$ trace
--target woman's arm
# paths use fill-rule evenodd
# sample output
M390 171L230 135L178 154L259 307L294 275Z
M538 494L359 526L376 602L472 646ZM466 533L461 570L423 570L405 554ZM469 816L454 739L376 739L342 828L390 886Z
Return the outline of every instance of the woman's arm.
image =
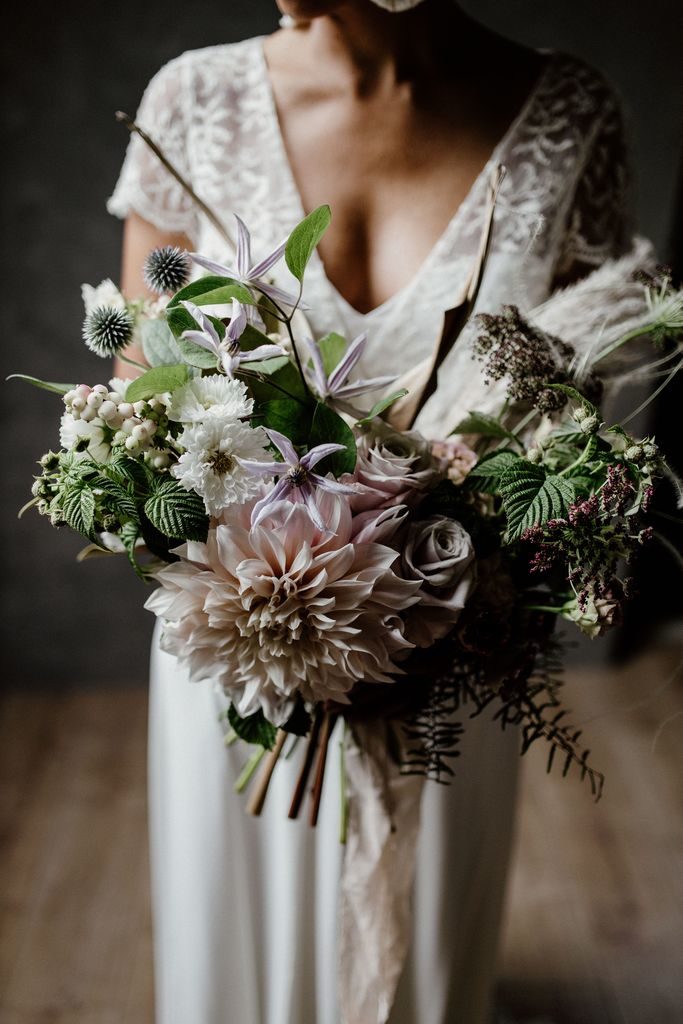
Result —
M154 294L145 283L143 272L145 259L151 250L166 245L176 246L186 249L191 248L190 241L185 234L163 231L133 212L127 216L124 226L121 283L121 292L130 300ZM139 373L134 367L118 358L115 363L115 375L124 378L135 377ZM124 354L139 362L144 362L144 356L139 346L133 344L124 350Z

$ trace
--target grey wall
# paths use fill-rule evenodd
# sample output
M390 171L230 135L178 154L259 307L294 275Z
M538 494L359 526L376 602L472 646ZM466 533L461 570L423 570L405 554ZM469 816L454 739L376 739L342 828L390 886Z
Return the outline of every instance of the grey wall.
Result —
M271 0L198 0L179 8L153 0L144 3L122 0L117 4L14 5L2 39L5 92L2 174L5 253L1 376L13 371L29 372L52 380L95 381L102 377L102 365L80 343L80 283L118 275L120 225L106 215L103 204L114 183L126 141L124 130L113 122L115 109L134 111L146 82L160 65L183 50L273 30L277 16ZM145 679L151 616L141 608L145 590L123 563L99 559L78 566L73 559L82 543L65 531L56 532L33 512L17 523L14 513L28 499L34 462L49 446L55 446L59 399L14 383L2 384L3 440L3 540L2 645L6 682L24 687L140 683ZM472 0L466 6L484 22L525 43L575 52L603 70L623 95L630 125L637 176L639 225L666 251L681 153L680 25L673 24L678 4L664 0L620 0Z

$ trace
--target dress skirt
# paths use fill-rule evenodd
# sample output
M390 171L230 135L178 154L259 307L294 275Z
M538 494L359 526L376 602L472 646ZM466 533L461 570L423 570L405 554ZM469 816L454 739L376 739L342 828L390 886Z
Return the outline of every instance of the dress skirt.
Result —
M227 700L208 683L192 683L176 658L159 650L157 625L151 663L149 778L152 886L157 1024L339 1024L336 971L338 891L343 851L339 841L340 779L339 732L332 736L317 829L309 827L305 808L297 822L286 818L305 747L301 742L290 758L278 761L260 820L247 816L244 797L232 789L250 749L239 741L226 748L219 716ZM501 914L512 835L519 756L517 735L482 717L469 723L455 779L448 786L430 782L424 785L413 902L414 914L412 941L389 1024L489 1024Z

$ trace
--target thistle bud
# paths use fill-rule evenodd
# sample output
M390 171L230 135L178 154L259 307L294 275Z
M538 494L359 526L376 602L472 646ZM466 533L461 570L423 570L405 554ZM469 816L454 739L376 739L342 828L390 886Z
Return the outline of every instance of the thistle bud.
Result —
M83 337L87 347L101 358L111 358L127 345L131 340L134 323L133 318L127 309L120 309L112 307L100 306L91 311L85 319L83 327Z
M174 293L183 287L189 280L191 268L191 262L188 253L179 247L171 246L166 246L153 250L146 258L143 272L145 281L150 288L158 293Z

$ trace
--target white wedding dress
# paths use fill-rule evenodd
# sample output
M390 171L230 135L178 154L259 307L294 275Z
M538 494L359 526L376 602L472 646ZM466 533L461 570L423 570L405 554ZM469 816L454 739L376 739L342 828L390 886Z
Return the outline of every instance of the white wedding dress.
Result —
M318 828L286 819L304 746L277 766L261 820L251 819L232 787L248 754L241 742L226 748L219 716L227 701L208 684L191 683L175 660L155 644L152 659L149 770L157 1013L158 1024L339 1024L336 964L338 886L344 848L339 844L340 770L337 741L333 737ZM607 86L595 72L567 56L549 54L537 85L412 283L367 315L352 309L328 280L317 254L311 261L304 292L314 330L370 334L361 376L406 371L428 355L439 332L443 311L453 305L477 248L488 172L499 162L508 168L498 204L490 258L478 306L491 312L507 302L527 309L546 299L558 277L577 263L596 266L623 246L623 172L618 108ZM427 782L423 790L411 943L389 1024L484 1024L489 1020L500 918L513 825L519 740L482 717L469 724L455 779L449 787ZM250 227L255 259L275 246L305 214L283 145L260 38L186 53L162 69L145 92L138 119L191 181L198 194L228 224L236 211ZM221 238L156 159L134 138L108 209L120 217L133 210L159 228L187 233L198 250L219 259L227 255ZM468 409L491 410L493 401L463 336L442 368L438 389L417 424L432 437L449 432ZM286 288L292 281L283 264L275 280Z

